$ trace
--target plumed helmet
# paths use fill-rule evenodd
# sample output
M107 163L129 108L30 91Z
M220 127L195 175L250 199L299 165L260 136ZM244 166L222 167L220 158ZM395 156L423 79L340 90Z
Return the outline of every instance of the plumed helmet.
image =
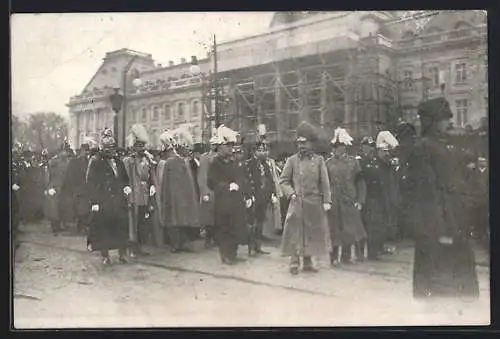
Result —
M334 136L331 142L334 145L339 144L348 145L352 145L353 138L350 136L346 129L340 127L334 130Z
M166 149L170 149L176 146L176 142L174 134L171 130L166 129L160 134L159 138L163 148Z
M317 131L315 127L306 121L302 121L297 128L296 135L297 133L297 141L311 141L313 142L318 140Z
M239 133L229 128L222 124L217 128L216 133L217 144L221 144L236 143L238 142L238 137Z
M393 136L391 132L387 131L380 131L378 135L376 140L376 144L377 148L385 150L390 150L396 148L399 144L398 140Z
M192 134L191 133L189 129L189 125L185 124L183 124L177 128L173 131L173 135L176 141L177 146L179 146L191 149L192 148L194 143Z
M106 127L102 133L100 141L100 146L102 149L106 148L110 148L115 146L115 139L114 139L112 130Z
M141 124L135 124L131 127L129 135L127 137L127 143L129 147L132 147L136 145L145 145L149 143L149 136L147 131L145 127Z

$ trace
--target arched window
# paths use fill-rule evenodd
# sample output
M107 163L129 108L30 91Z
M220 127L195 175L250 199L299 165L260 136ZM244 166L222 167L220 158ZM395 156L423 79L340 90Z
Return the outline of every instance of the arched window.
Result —
M165 104L164 107L163 116L163 120L166 121L170 121L171 119L171 106L169 104Z

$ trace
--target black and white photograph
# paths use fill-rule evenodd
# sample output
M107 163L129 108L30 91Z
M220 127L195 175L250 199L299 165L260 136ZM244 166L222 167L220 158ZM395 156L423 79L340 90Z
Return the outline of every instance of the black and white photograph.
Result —
M11 14L10 211L13 329L212 328L418 326L467 326L490 325L489 115L487 10L441 10L367 11L155 12L21 13Z

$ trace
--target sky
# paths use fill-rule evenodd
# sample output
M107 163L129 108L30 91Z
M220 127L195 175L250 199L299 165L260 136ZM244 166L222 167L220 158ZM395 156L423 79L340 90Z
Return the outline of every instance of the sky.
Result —
M213 38L211 34L216 34L218 43L225 41L266 31L272 17L272 12L230 12L190 13L75 13L41 14L14 14L11 19L11 73L12 113L23 117L36 112L54 112L68 117L68 110L65 105L72 96L80 93L99 67L106 52L127 48L151 54L156 63L167 64L170 59L177 64L182 56L188 60L192 54L201 58L205 57Z

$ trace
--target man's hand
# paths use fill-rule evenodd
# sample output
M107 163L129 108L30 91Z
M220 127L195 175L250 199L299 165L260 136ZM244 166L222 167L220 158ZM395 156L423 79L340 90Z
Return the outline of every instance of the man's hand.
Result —
M123 190L123 191L125 195L129 195L132 191L132 190L129 186L125 186Z
M355 208L357 208L359 210L363 209L362 208L362 204L358 202L355 202L354 204Z
M53 188L51 188L47 191L50 196L52 196L56 194L56 190Z
M251 207L253 203L252 199L247 199L246 202L246 208L250 208Z
M153 185L151 185L150 190L150 195L151 197L155 195L156 191L155 186Z
M295 200L297 197L297 196L294 192L290 197L291 200Z
M278 198L273 194L272 193L271 200L273 204L276 204L278 202Z
M323 207L325 211L329 211L331 208L331 203L325 203L324 202Z
M99 205L97 204L93 204L91 207L91 211L94 212L98 212L99 210Z
M18 191L20 188L21 187L16 184L14 184L13 183L12 188L14 191Z
M209 202L210 200L210 196L208 195L204 195L203 198L204 203L205 202Z
M234 183L230 183L229 187L229 191L237 191L239 190L239 186L236 183L232 182Z

